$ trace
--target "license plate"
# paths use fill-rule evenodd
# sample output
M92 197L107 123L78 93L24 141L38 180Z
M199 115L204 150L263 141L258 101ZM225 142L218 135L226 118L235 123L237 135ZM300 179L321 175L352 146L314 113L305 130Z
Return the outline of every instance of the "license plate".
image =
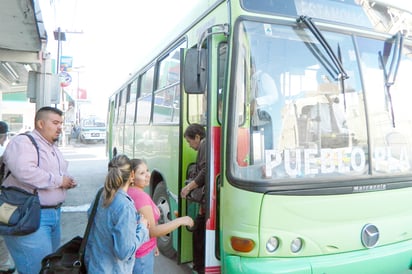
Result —
M98 137L101 135L98 133L92 133L91 136L94 137Z

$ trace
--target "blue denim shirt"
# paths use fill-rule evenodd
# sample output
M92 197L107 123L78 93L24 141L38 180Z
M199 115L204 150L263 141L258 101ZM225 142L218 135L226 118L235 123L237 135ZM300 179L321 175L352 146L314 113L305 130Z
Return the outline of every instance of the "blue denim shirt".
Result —
M147 227L140 225L140 216L137 212L131 199L124 190L118 190L111 204L107 207L103 207L103 194L100 198L95 217L90 232L86 247L85 256L85 262L89 273L108 273L113 274L117 273L122 274L132 273L135 259L135 253L142 243L149 239L149 233ZM89 209L90 214L93 203Z

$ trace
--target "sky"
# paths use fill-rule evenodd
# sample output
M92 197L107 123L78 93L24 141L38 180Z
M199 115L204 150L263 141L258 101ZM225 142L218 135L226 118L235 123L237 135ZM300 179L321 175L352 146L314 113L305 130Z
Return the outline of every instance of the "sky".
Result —
M61 42L61 56L73 56L72 88L76 88L77 84L82 88L87 88L88 97L96 107L96 111L105 112L109 96L127 79L131 73L135 72L139 63L153 48L157 47L164 38L179 22L200 0L152 0L148 1L130 0L102 1L98 0L40 0L43 18L49 34L47 49L57 58L57 42L53 37L53 31L58 27L66 33L66 41ZM49 5L55 2L54 9Z
M195 5L202 1L212 2L214 0L118 0L114 1L106 0L39 0L44 21L49 34L48 49L56 59L57 51L57 42L53 38L53 31L59 26L66 34L66 41L62 43L62 56L72 56L74 70L71 74L73 78L72 89L77 88L77 83L82 88L87 89L88 97L93 103L95 109L105 115L109 96L127 80L130 74L135 72L139 63L153 48L158 47L163 38L174 28L185 15L191 12ZM412 11L411 0L386 0L393 4L403 6Z

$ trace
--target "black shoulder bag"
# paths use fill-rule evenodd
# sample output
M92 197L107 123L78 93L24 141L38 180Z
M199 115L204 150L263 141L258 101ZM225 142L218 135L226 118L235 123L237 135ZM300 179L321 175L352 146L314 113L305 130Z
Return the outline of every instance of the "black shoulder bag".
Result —
M95 198L93 207L90 215L88 221L86 229L83 237L77 236L72 239L68 242L61 246L57 251L53 253L48 255L42 259L42 267L39 274L53 274L57 273L62 274L81 274L88 273L84 263L84 258L85 248L87 243L88 235L89 235L98 204L103 188L101 188L98 192Z
M7 187L1 186L0 189L0 235L26 235L37 231L40 225L40 214L41 208L37 190L34 190L33 193L28 192L20 188L11 186ZM0 168L1 173L0 184L11 174L9 171L4 175L5 165L3 162ZM22 134L28 137L36 148L38 159L38 166L39 164L39 149L37 144L33 137L29 134Z

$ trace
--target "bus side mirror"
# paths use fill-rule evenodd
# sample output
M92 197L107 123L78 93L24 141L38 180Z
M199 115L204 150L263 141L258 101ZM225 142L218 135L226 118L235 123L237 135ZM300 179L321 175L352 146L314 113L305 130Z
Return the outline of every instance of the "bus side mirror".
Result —
M195 48L191 48L186 51L186 55L183 69L184 85L185 91L189 94L201 94L205 92L206 86L207 62L206 53L206 49L201 49L199 50Z

